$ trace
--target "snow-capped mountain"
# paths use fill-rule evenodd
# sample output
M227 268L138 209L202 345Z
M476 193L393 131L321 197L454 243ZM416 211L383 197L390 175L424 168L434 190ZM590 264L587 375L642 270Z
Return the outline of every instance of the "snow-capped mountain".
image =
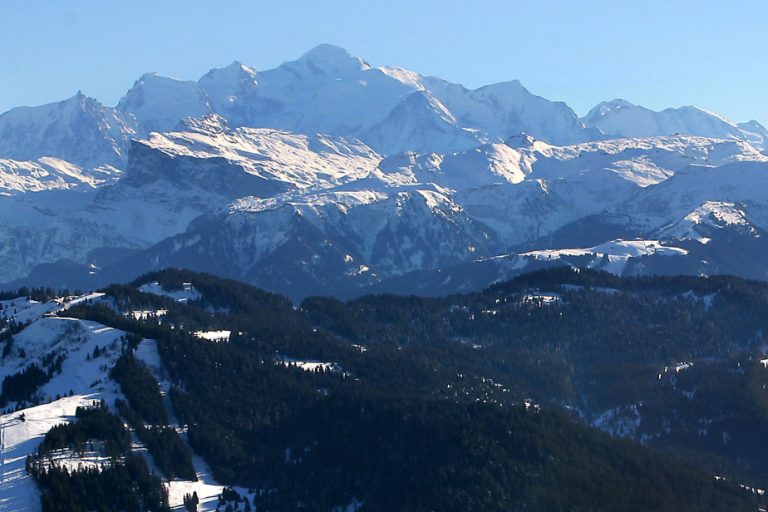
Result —
M452 111L464 126L487 133L491 137L502 140L523 132L530 134L538 139L560 145L565 145L600 138L599 132L585 126L571 108L563 102L554 102L530 93L519 81L503 82L469 90L462 86L437 78L430 77L422 79L420 83L442 101L447 108Z
M52 157L64 160L78 166L91 168L106 165L122 167L127 157L128 140L136 134L136 124L134 118L124 116L120 112L78 92L73 97L60 102L34 107L18 107L0 115L0 157L17 160L36 160L42 157Z
M586 126L596 128L609 137L648 137L679 134L684 134L723 139L744 140L760 148L768 147L768 130L755 120L745 123L735 123L718 114L693 106L666 109L658 112L631 103L621 98L601 103L592 109L583 119Z
M176 80L171 78L163 77L155 73L150 73L142 76L119 102L117 108L126 117L132 117L136 119L142 135L158 131L170 131L183 119L187 117L201 117L211 113L211 108L205 92L196 82Z
M85 168L108 164L122 169L127 161L128 139L175 129L185 118L218 114L235 127L264 127L312 135L317 133L358 138L382 155L406 151L451 153L486 143L501 142L522 132L558 146L615 137L644 137L680 134L744 140L764 149L768 132L757 121L735 124L716 114L692 107L654 112L621 100L602 103L581 120L565 103L551 101L532 94L518 81L503 82L471 90L457 84L394 67L374 67L340 48L327 44L318 46L296 60L262 72L238 62L209 72L196 81L179 80L152 73L142 75L113 109L81 94L56 104L14 109L0 116L0 157L19 160L33 160L46 156L59 158Z
M707 201L727 201L748 205L749 218L765 215L759 193L768 158L746 142L685 136L612 140L557 147L526 135L449 154L413 152L383 157L358 141L319 135L311 137L263 128L232 128L218 115L180 123L178 131L152 134L148 139L134 142L126 171L119 181L89 194L85 203L33 225L18 223L5 234L4 258L17 279L33 269L30 283L49 282L52 274L77 276L70 286L87 287L102 282L128 279L147 270L173 266L216 272L299 297L304 295L362 289L412 273L430 273L476 260L503 263L504 272L517 272L543 263L588 263L621 273L642 271L631 261L657 259L661 251L636 252L631 239L664 240L664 246L678 247L692 237L670 235L670 227ZM680 271L700 269L701 254L718 245L687 248L673 254L695 264L679 265ZM56 265L34 269L35 263L55 264L60 258L81 264L83 270L56 271ZM610 253L598 249L619 236L629 242L611 246ZM512 251L520 257L501 259L492 258ZM544 249L565 249L562 259ZM605 254L621 264L602 265ZM739 176L740 188L728 182L728 176ZM698 183L696 176L722 176ZM680 258L662 258L663 265Z
M648 272L659 253L624 252L634 239L655 241L687 251L658 261L686 262L674 268L684 273L732 269L711 255L728 240L752 247L746 253L760 253L760 233L768 228L768 202L762 196L768 163L759 122L737 124L693 106L656 113L621 100L600 104L582 120L565 104L534 96L516 80L473 89L394 67L375 67L337 47L322 44L295 60L262 72L238 62L207 73L195 83L149 74L142 76L114 109L80 94L59 104L11 110L0 117L0 282L51 284L86 288L171 265L218 272L297 296L367 287L414 273L432 273L477 261L503 263L503 272L515 272L544 261L603 261L605 254L624 263L608 267L622 273ZM705 220L732 218L738 210L751 229L735 231L739 223L714 224ZM750 263L749 277L762 276L759 263ZM607 251L597 250L616 240L626 240ZM548 250L569 250L556 259Z
M232 126L273 128L298 133L356 137L380 153L391 154L407 150L449 152L469 148L481 143L500 141L523 130L543 140L562 144L589 140L599 135L597 131L586 129L573 111L563 103L551 102L528 92L519 82L502 83L474 90L397 68L376 68L340 48L330 45L320 45L295 60L268 71L259 71L237 62L223 68L211 70L197 81L178 80L150 73L139 78L113 110L79 93L65 102L38 107L13 109L0 117L0 157L26 160L55 156L81 166L94 167L103 164L125 166L128 139L171 130L187 117L200 117L213 113L223 116Z
M115 182L122 175L120 171L110 166L105 166L95 169L83 169L63 160L51 157L42 157L34 161L23 161L0 159L0 194L8 196L22 194L26 192L38 192L49 190L65 189L70 190L78 187L95 188Z
M113 185L87 189L89 193L65 196L30 192L11 201L0 201L0 257L5 264L4 280L22 277L36 264L56 262L61 259L100 266L105 264L103 250L97 259L92 252L104 249L127 251L145 249L168 237L184 232L197 217L219 211L240 197L271 197L280 193L330 187L365 175L376 167L381 157L360 142L319 135L305 136L265 129L227 129L220 118L211 117L185 123L185 132L154 133L148 140L133 142L129 160L121 179Z

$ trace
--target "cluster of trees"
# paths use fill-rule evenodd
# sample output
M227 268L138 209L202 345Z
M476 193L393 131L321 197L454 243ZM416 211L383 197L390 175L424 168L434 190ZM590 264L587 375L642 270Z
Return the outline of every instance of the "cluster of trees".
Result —
M555 270L529 275L475 294L443 298L377 296L346 302L324 298L309 298L297 309L284 299L239 283L179 270L152 274L134 284L156 280L170 288L191 281L203 297L186 305L137 292L134 287L110 287L119 311L146 305L169 309L162 322L133 320L106 306L82 306L66 312L157 340L161 357L172 378L172 404L188 430L189 441L223 483L268 491L256 496L257 510L288 510L301 503L308 509L329 509L363 501L367 510L648 510L753 509L759 498L727 482L713 482L713 467L730 471L738 460L748 462L747 477L759 481L763 444L753 444L754 457L745 458L752 436L726 447L688 441L703 414L720 414L724 423L748 422L767 411L763 373L738 371L763 342L759 330L767 328L768 286L734 279L648 278L624 280L598 272ZM603 410L643 402L644 428L671 433L655 445L709 468L702 471L633 443L614 439L584 427L574 415L557 411L562 403L573 404L586 417ZM126 358L115 371L138 418L147 414L135 400L154 402L159 395L141 368ZM275 364L277 355L339 363L344 372L310 372ZM696 365L702 373L659 374L664 366L690 359L711 361L712 368ZM212 343L194 338L189 330L219 328L233 331L230 343ZM519 299L538 290L559 293L563 301L548 305ZM677 408L672 414L686 428L678 428L656 403ZM543 406L542 410L517 406L530 396ZM714 382L729 371L734 377L719 389ZM764 422L739 435L758 436ZM747 389L745 399L728 404L730 397Z
M3 343L2 358L4 359L10 355L14 344L14 335L20 332L28 326L31 322L18 322L11 320L4 320L0 319L0 343Z
M188 512L197 512L199 503L199 498L196 492L190 493L186 494L183 498L183 503L184 509Z
M33 363L16 373L6 376L3 380L0 393L0 407L4 407L10 402L28 402L33 401L36 391L56 374L61 372L61 367L65 358L64 355L51 352L43 357L41 361L42 369L37 363Z
M81 454L87 449L89 440L99 440L103 442L104 455L116 459L124 457L130 449L130 436L124 427L120 418L110 413L104 402L96 402L90 407L77 407L76 412L76 421L71 423L57 425L50 429L39 446L37 454L39 459L43 459L51 455L55 450L68 449Z
M10 402L30 401L38 388L50 380L51 375L39 367L35 362L16 373L7 376L3 379L2 386L2 391L0 394L0 407L4 407Z
M42 512L90 512L96 510L103 512L169 512L167 493L161 482L149 470L144 459L139 455L128 454L122 463L102 469L90 468L72 471L60 467L41 468L31 465L29 469L41 489Z
M122 354L109 374L119 385L128 402L116 400L116 408L135 430L137 436L148 449L156 465L167 479L171 480L178 477L188 480L197 480L190 450L180 437L176 430L168 425L168 416L158 383L147 366L133 356L133 352L129 349Z
M135 358L132 351L127 350L119 358L110 373L110 377L117 382L132 407L144 422L154 425L166 425L168 420L159 385L149 369L145 364Z
M0 300L11 300L21 297L25 297L40 302L47 302L55 298L65 296L71 295L67 289L54 290L53 288L47 287L31 287L33 288L23 287L15 291L8 291L0 292ZM75 291L74 294L79 295L81 291Z
M347 303L325 298L308 298L301 306L316 325L339 334L352 342L385 347L399 346L403 352L414 344L444 361L456 360L447 347L461 341L461 370L464 375L480 374L509 388L516 400L525 395L545 404L571 404L589 419L616 408L637 407L637 428L627 434L660 448L706 464L712 471L739 473L747 480L761 485L768 480L768 447L765 443L768 375L759 363L768 331L768 284L729 277L650 277L622 278L602 272L561 268L528 274L477 293L443 298L366 297ZM563 301L550 304L520 301L521 296L557 293ZM680 362L694 363L689 369L664 371ZM716 418L704 429L701 423Z
M153 475L140 455L132 454L130 450L130 436L118 417L110 413L103 402L97 402L91 407L77 408L75 422L55 426L46 434L35 456L27 457L27 469L41 488L42 512L85 512L95 510L107 512L169 512L167 492L158 478ZM52 458L56 450L66 449L82 454L88 447L99 447L105 457L109 457L110 462L101 467L89 467L73 470L59 464Z
M181 438L175 429L166 425L145 425L142 419L128 403L118 399L115 404L118 412L133 428L138 438L145 446L151 455L156 466L169 481L178 478L186 480L196 481L197 477L189 447Z
M252 508L248 496L242 496L235 490L231 487L225 487L219 495L217 502L217 511L224 512L251 512Z

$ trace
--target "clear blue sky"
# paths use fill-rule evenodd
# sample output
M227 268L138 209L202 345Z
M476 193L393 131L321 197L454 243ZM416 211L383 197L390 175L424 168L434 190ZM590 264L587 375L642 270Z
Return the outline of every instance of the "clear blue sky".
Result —
M218 1L0 0L0 112L17 105L33 105L65 98L80 90L112 106L142 73L152 71L179 78L195 79L211 68L237 60L264 70L295 58L322 41L340 45L375 65L395 65L473 86L518 78L534 93L567 102L581 115L601 100L619 97L656 109L691 104L717 111L739 122L755 118L768 124L768 0L647 0L482 0L466 1L444 0L222 0Z

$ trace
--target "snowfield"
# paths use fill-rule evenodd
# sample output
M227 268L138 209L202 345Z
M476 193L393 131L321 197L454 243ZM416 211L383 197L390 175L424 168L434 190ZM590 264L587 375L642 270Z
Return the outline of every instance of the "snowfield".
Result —
M140 286L139 291L146 293L168 297L178 302L184 303L196 300L198 300L201 296L197 290L193 287L191 283L183 283L182 289L178 290L166 290L157 282L151 282Z
M306 371L328 371L336 373L340 373L342 370L338 363L313 360L308 360L296 359L283 356L278 356L274 359L276 364L287 367L296 367Z
M60 399L51 403L28 408L22 411L13 413L0 416L0 428L2 432L2 458L0 462L0 510L9 512L30 511L40 511L40 498L38 488L25 468L26 456L35 451L45 435L53 426L73 421L77 407L88 406L101 398L96 393L88 395L76 395ZM20 413L24 413L25 421L19 421Z
M226 330L215 330L213 331L196 331L193 333L196 337L210 341L217 342L228 342L232 331Z
M603 267L606 271L620 275L630 258L650 255L673 256L683 256L688 254L687 250L676 247L663 246L658 240L634 240L630 241L616 240L590 248L580 249L540 250L521 254L521 256L533 258L542 261L558 260L565 256L592 256L606 259L608 264Z
M93 251L104 248L140 253L137 273L166 266L189 266L216 271L221 248L225 246L232 277L250 276L276 253L300 245L302 253L290 256L306 263L306 278L322 281L335 268L329 287L349 283L366 285L414 271L428 271L495 255L554 247L587 247L621 236L673 242L695 240L707 245L713 237L699 233L714 213L698 210L722 203L721 214L729 207L755 229L768 229L768 205L759 191L766 189L768 130L757 122L737 123L702 108L684 107L655 112L622 100L603 102L581 120L569 106L534 95L516 80L471 89L396 67L375 68L341 48L322 44L293 61L263 72L238 62L208 72L197 81L172 79L152 73L141 76L115 109L79 94L60 103L14 109L0 116L0 195L0 262L7 281L25 277L38 266L68 260L84 267L73 288L96 288L123 270L117 262L105 269ZM605 215L630 231L597 240L543 246L541 242L574 224ZM741 225L717 213L711 223L727 227L720 236ZM350 255L354 262L329 261L321 253L325 250ZM308 230L316 230L317 244L305 244ZM611 254L613 268L623 269L622 256Z
M14 336L13 349L8 356L0 361L0 379L24 369L34 362L43 367L42 360L46 355L55 354L62 357L61 371L39 389L36 395L41 405L26 406L21 410L0 415L0 511L16 512L40 510L39 490L25 469L26 456L35 451L49 429L56 425L73 421L76 409L103 400L112 408L116 398L124 398L117 384L109 378L108 373L123 350L123 332L94 322L48 315L84 302L100 300L104 294L94 293L42 303L23 297L2 302L2 314L31 324ZM210 469L199 456L194 456L193 461L197 470L198 482L176 480L166 483L172 508L181 509L185 493L197 492L201 502L199 511L214 511L223 486L212 478ZM173 411L168 393L170 386L154 340L142 340L135 352L135 356L146 363L159 382L173 427L181 432L182 439L186 438L183 426L179 424ZM54 455L55 463L70 468L102 466L109 462L96 451L86 451L82 456L62 450ZM150 293L166 295L178 301L194 300L200 296L191 285L178 292L166 292L156 283L151 283L144 288ZM203 332L212 341L224 341L224 334L228 339L229 331ZM149 466L154 467L151 456L141 444L134 444L133 450L148 458ZM133 311L133 317L140 317L159 312ZM240 495L249 495L247 490L237 488Z

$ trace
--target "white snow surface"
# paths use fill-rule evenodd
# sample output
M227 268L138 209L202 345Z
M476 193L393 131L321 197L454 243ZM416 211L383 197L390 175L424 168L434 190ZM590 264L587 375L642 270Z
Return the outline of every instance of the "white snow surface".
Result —
M210 331L196 331L192 334L196 337L202 339L215 342L228 342L232 331L226 330L212 330Z
M614 100L600 104L591 110L583 120L586 125L594 127L610 137L643 137L663 135L672 135L678 133L725 139L745 140L763 147L768 141L766 129L758 123L735 123L720 115L704 109L692 106L665 109L659 113L646 108L634 105L624 100Z
M373 150L356 140L320 135L299 135L279 130L260 128L243 128L229 129L224 119L215 115L199 120L189 120L180 126L183 131L151 134L146 144L152 148L176 157L185 156L198 159L221 158L240 167L246 173L264 179L284 182L294 188L323 188L364 176L375 168L380 158Z
M39 511L40 503L37 488L25 469L26 455L34 451L48 430L54 425L72 421L77 407L89 405L104 398L110 404L120 395L118 386L105 376L118 357L122 347L120 342L123 332L97 323L67 318L44 316L47 312L64 310L68 307L86 300L97 300L102 294L90 294L64 300L41 303L22 298L4 302L4 307L8 302L17 312L18 319L33 322L14 337L14 347L10 354L0 362L0 379L23 369L34 362L41 366L43 357L50 353L64 357L60 372L35 393L43 405L27 407L21 411L0 416L0 425L6 425L2 429L2 459L0 463L0 511ZM66 463L72 465L98 463L93 457L82 460L74 459ZM101 354L95 358L91 357L98 345ZM25 416L25 422L17 421L22 411Z
M641 231L644 238L695 238L701 223L689 215L707 203L731 203L757 228L768 228L768 203L765 196L768 156L763 152L768 131L756 122L736 124L706 110L688 107L655 113L621 100L602 104L581 121L567 105L536 96L515 80L474 89L395 67L377 68L333 45L322 45L274 69L262 72L238 62L205 74L197 83L144 74L115 109L79 94L61 103L12 110L0 116L0 260L5 282L26 276L36 265L64 260L93 265L93 249L148 250L165 240L165 254L205 252L205 242L195 219L215 220L223 237L232 237L232 265L245 274L257 268L262 259L290 241L297 219L309 222L323 237L344 236L356 250L340 249L353 258L342 272L356 279L363 275L383 277L499 254L544 238L578 220L609 213ZM409 254L373 250L385 242L403 246ZM160 256L152 253L151 262L161 266ZM309 261L317 254L301 254Z
M69 306L88 300L99 299L100 293L42 304L23 298L3 302L16 309L19 317L33 322L15 337L14 350L0 364L0 379L25 367L52 352L64 356L62 371L41 387L37 395L45 404L25 408L20 411L0 416L2 451L0 458L0 511L16 512L40 510L39 491L25 468L26 455L34 451L48 430L55 425L74 420L75 409L104 399L110 407L116 398L123 398L118 385L109 379L108 373L122 350L121 331L92 322L44 315L48 312L65 310ZM193 461L197 470L198 482L176 480L166 483L172 508L180 509L185 493L197 492L201 501L200 511L212 511L216 509L217 498L223 486L214 480L209 467L196 455ZM168 396L170 385L153 340L142 340L135 353L136 357L146 363L159 381L170 415L172 426L182 430L172 410ZM96 452L88 452L81 456L63 451L55 456L57 463L72 468L103 465L107 461ZM250 496L247 489L235 488L240 494ZM101 351L98 357L91 357L97 345ZM23 412L26 421L18 420ZM150 457L142 448L138 452ZM21 348L25 353L23 358L20 354Z
M39 192L49 190L70 190L78 188L95 188L109 183L113 183L121 176L121 171L110 166L104 166L96 170L88 171L61 159L50 157L42 157L34 161L23 161L0 159L0 195L14 195L27 192Z
M543 261L557 260L565 256L593 256L597 258L607 258L608 263L604 270L617 274L621 274L629 259L649 255L674 256L683 256L689 253L686 249L662 245L658 240L614 240L591 248L575 249L539 250L521 254L521 256Z
M188 302L197 300L202 296L191 283L183 283L181 289L177 290L167 290L160 285L157 281L142 284L139 288L139 292L163 296L170 298L177 302Z
M704 225L717 229L721 229L730 226L739 226L755 234L755 229L750 223L744 210L733 203L718 201L707 201L687 215L680 221L668 227L662 229L658 235L662 238L671 238L681 240L695 240L705 245L712 240L700 233L700 227Z
M341 368L338 363L313 360L307 360L292 358L284 356L277 356L275 359L276 364L288 367L296 367L306 371L320 371L320 370L336 372L341 372Z
M25 466L27 454L35 451L45 435L53 426L73 421L77 407L88 406L95 400L99 400L99 395L95 393L68 397L46 404L28 408L22 411L0 416L0 427L2 431L2 453L0 457L0 511L14 512L27 511L35 512L41 509L39 492L34 482L27 472ZM25 421L19 421L20 412L24 413Z

